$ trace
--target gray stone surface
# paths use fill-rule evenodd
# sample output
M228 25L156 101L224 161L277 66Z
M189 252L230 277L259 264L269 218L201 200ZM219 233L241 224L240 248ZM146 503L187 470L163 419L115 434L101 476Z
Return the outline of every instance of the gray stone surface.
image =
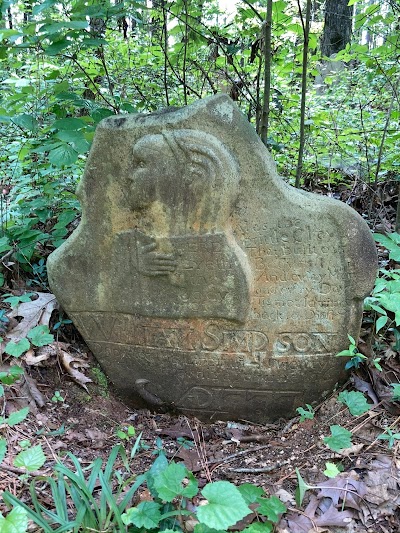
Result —
M228 97L221 95L195 102L192 106L169 112L110 117L99 124L78 193L83 209L82 222L70 238L48 258L50 287L123 397L134 405L140 398L155 406L169 406L204 419L241 419L262 422L293 414L296 407L318 400L344 377L344 360L334 355L348 346L347 334L358 337L364 296L371 290L376 274L376 249L367 226L353 210L337 201L295 190L279 179L273 161L250 124Z

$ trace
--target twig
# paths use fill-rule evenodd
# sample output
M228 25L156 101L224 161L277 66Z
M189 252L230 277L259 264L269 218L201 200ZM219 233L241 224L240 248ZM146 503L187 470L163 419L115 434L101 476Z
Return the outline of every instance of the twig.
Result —
M0 470L13 473L20 475L23 475L28 474L35 477L40 476L46 476L45 472L39 470L34 472L27 472L25 469L13 467L3 463L1 464L0 465Z

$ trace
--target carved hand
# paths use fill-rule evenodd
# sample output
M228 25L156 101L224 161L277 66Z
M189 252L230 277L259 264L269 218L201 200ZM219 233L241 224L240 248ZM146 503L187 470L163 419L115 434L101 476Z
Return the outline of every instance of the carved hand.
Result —
M148 276L157 276L161 275L165 276L176 270L177 262L173 254L167 254L156 252L157 245L156 241L149 244L139 244L137 249L138 257L138 271L142 274Z

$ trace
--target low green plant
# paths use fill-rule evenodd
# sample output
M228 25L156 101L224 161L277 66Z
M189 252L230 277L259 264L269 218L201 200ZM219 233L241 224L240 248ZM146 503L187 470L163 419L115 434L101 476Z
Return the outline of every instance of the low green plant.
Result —
M129 441L131 438L135 436L136 432L135 428L131 425L127 426L122 429L117 430L116 434L121 440L125 440Z
M313 408L310 404L306 404L306 410L302 407L300 407L296 408L296 412L300 415L300 423L304 422L306 419L310 419L310 420L314 419L315 413L314 409Z
M352 336L348 335L348 338L350 342L349 348L340 352L335 356L340 357L350 357L350 359L345 365L346 370L353 368L358 369L360 365L368 360L368 358L358 350L356 342ZM377 370L382 371L380 364L381 358L377 357L378 358L373 358L370 362Z
M52 402L56 403L61 402L61 403L64 402L64 398L61 394L60 391L55 391L53 397L51 399Z
M388 442L388 447L391 448L394 446L396 440L400 440L400 433L394 433L392 429L389 427L387 427L384 433L378 436L378 439L385 440L389 441Z
M6 518L0 517L11 522L19 518L20 524L14 528L15 533L26 533L28 519L32 520L45 533L55 533L90 531L116 532L155 531L182 531L182 523L188 519L196 520L195 533L207 532L211 530L224 531L255 511L257 517L255 523L242 530L248 533L262 531L271 532L287 507L275 496L267 497L260 487L247 483L238 487L227 481L210 482L200 491L195 476L183 465L168 461L164 453L159 452L151 467L146 473L136 476L131 472L124 448L119 444L113 448L103 470L100 457L84 470L77 458L71 453L66 454L73 465L73 469L59 463L55 467L53 476L37 477L30 483L31 507L9 492L3 492L3 500L11 510ZM153 499L130 506L136 491L145 483ZM52 505L39 502L37 486L39 482L42 490L47 483L51 495ZM201 495L207 502L195 508L191 501ZM139 449L140 434L132 451L133 455Z
M364 306L367 311L374 311L377 316L375 323L375 328L377 333L384 327L390 328L393 324L397 329L400 324L400 269L380 269L371 296L367 297L364 302ZM385 235L379 234L374 234L374 237L377 242L386 247L389 252L389 259L399 263L400 261L400 234L395 233Z
M350 357L350 359L345 365L345 369L355 368L359 368L360 364L365 361L367 357L359 352L357 346L356 342L352 336L348 335L348 338L350 342L348 349L340 352L335 356L340 357Z

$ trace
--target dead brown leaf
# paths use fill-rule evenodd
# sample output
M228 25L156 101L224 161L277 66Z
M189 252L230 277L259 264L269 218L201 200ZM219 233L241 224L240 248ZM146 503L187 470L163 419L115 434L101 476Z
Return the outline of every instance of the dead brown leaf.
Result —
M50 293L42 293L38 292L37 294L38 298L29 302L23 303L19 305L8 314L9 318L23 317L21 321L14 326L11 330L7 332L7 338L14 342L16 342L26 337L30 330L38 325L48 325L53 310L58 309L58 303L54 295Z
M59 350L58 353L59 359L63 367L73 380L87 391L86 383L92 382L93 381L76 368L89 368L89 363L83 359L75 356L71 355L64 350Z

